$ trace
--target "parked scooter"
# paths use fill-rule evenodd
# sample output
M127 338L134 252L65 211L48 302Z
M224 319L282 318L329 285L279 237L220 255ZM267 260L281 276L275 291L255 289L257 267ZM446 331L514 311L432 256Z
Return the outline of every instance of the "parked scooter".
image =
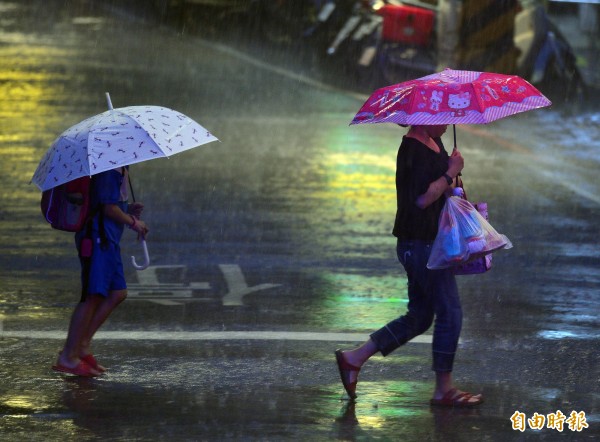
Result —
M539 6L532 9L524 10L518 20L530 20L529 26L533 29L531 40L520 45L523 52L519 60L519 72L522 76L541 89L555 102L580 102L585 92L585 84L581 74L576 64L576 57L569 43L559 30L549 19L543 6Z
M372 13L378 2L364 0L355 1L349 14L333 40L327 49L327 54L332 55L336 54L342 44L355 44L370 36L377 30L381 22L381 18Z
M314 0L313 3L315 7L316 14L312 24L311 24L304 30L303 35L305 37L312 37L325 27L332 17L338 8L337 2L334 0Z
M415 6L397 2L383 1L354 1L354 6L333 40L327 50L327 55L345 58L345 62L364 75L369 72L368 76L380 83L388 84L400 82L412 77L425 75L436 70L435 8L429 5Z
M315 60L314 54L324 54L318 59L342 69L344 78L363 86L393 84L432 73L437 71L438 52L436 27L437 7L418 0L251 0L252 4L259 5L259 15L267 32L263 34L272 42L287 42L306 50L311 62ZM579 100L585 87L570 45L548 18L543 7L535 8L533 29L534 35L531 42L516 45L525 53L520 57L518 74L549 93L557 101ZM518 21L523 11L516 17Z
M422 2L406 0L402 1L356 1L354 8L328 49L328 54L337 54L344 44L354 43L352 51L346 51L350 56L356 69L375 71L378 84L393 84L432 73L437 70L437 62L436 7ZM585 85L581 74L576 64L576 58L570 45L558 29L548 18L543 5L530 10L521 12L517 19L528 12L534 22L529 26L534 29L534 36L521 58L519 74L534 84L549 92L555 100L576 102L580 100L585 90Z
M437 67L436 12L436 7L421 3L408 4L402 3L388 3L376 12L382 17L382 26L377 49L377 67L385 84L392 84L404 81L408 79L423 76L435 72Z

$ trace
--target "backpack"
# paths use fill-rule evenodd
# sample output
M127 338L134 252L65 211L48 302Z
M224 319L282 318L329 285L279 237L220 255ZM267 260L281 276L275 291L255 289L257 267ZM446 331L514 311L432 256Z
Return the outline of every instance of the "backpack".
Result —
M78 232L83 229L90 215L90 194L91 178L87 175L43 192L41 202L41 210L46 220L54 229L72 232Z

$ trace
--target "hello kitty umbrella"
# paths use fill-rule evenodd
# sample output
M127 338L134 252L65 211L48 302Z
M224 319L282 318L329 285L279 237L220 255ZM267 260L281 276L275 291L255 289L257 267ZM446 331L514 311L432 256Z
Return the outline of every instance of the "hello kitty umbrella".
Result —
M485 124L514 114L548 106L552 104L542 93L525 80L518 76L483 72L454 70L448 68L441 72L376 90L363 105L350 124L379 123L387 122L405 125L476 124Z

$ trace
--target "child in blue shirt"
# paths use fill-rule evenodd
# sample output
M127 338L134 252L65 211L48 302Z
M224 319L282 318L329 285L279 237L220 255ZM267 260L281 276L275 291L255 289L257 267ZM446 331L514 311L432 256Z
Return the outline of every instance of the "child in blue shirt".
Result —
M89 226L76 234L75 238L82 265L82 298L72 314L67 339L55 365L52 366L53 370L79 376L91 377L101 375L106 369L97 362L91 351L91 341L96 332L114 310L128 296L120 250L120 239L126 225L143 237L150 231L146 224L139 219L144 207L141 203L128 204L128 166L94 175L90 194L91 206L95 212ZM91 237L92 246L91 257L82 256L82 242Z

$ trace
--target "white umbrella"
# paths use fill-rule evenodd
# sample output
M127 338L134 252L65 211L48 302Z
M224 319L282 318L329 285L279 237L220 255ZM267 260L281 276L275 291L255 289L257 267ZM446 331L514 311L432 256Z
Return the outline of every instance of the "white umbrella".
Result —
M167 157L218 139L198 123L180 112L162 106L135 106L113 109L109 94L106 93L109 110L78 123L63 132L53 143L40 162L31 181L44 191L84 176L91 176L109 170L157 158ZM143 240L144 251L146 260L145 266L138 266L132 256L133 265L139 269L147 267L149 263L147 247Z
M83 176L90 176L119 167L133 164L161 157L167 157L218 139L195 121L181 113L165 107L155 106L135 106L113 109L107 92L109 110L80 122L63 132L53 143L40 162L31 181L44 191Z

